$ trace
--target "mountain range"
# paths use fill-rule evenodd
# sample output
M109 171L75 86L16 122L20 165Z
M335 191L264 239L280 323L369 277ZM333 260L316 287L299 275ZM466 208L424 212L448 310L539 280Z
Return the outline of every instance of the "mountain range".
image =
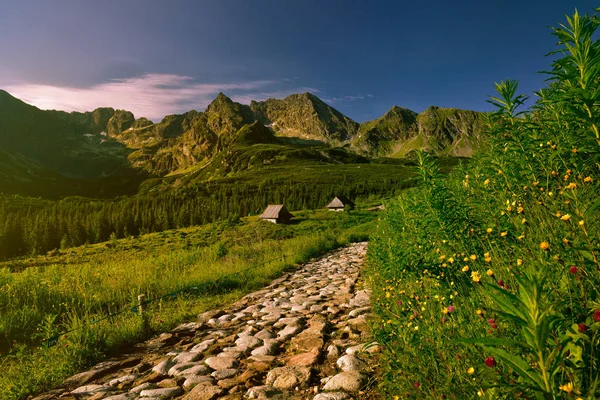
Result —
M163 179L174 176L184 176L205 171L206 177L227 175L239 169L274 163L289 158L305 158L327 162L365 162L374 157L402 157L416 149L424 149L439 155L470 156L483 139L484 113L450 108L431 107L419 114L411 110L395 106L377 120L359 123L344 115L311 93L293 94L281 100L252 101L249 105L237 103L221 93L209 105L204 112L193 110L182 114L166 116L162 121L155 123L143 117L136 119L130 111L101 108L88 112L70 112L38 109L0 90L0 192L34 194L38 191L53 191L77 194L86 187L101 188L95 195L130 194L138 190L141 183L149 179ZM252 153L244 151L254 146Z

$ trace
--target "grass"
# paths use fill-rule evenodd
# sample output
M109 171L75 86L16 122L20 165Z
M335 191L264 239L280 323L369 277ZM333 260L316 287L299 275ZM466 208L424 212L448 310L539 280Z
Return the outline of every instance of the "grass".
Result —
M442 177L434 160L422 153L418 155L420 187L407 190L388 205L368 248L368 278L374 293L374 336L383 346L381 392L386 398L439 399L595 399L600 397L600 202L600 169L597 104L593 93L600 93L599 42L592 39L600 20L575 13L565 26L555 29L561 48L550 75L555 77L549 88L538 92L540 99L527 114L518 111L525 98L517 94L517 84L513 80L495 84L499 95L490 101L499 108L490 121L490 142L471 162Z
M4 352L10 348L16 353L0 361L0 399L21 399L48 388L68 375L151 335L167 330L207 309L228 303L248 292L261 287L290 267L351 241L365 240L378 214L366 211L355 211L349 214L320 210L296 212L294 222L289 225L275 225L249 217L236 224L220 223L169 231L74 248L53 256L43 256L0 263L0 328ZM151 303L147 321L129 311L95 324L89 323L135 305L138 294L143 293L150 299L183 290L175 301L162 300ZM43 339L71 330L75 331L59 337L58 345L45 349ZM200 287L200 292L185 288Z

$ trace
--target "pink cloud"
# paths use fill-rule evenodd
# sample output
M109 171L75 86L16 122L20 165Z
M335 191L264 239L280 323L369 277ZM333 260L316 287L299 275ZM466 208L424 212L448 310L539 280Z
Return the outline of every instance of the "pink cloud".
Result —
M316 93L317 89L302 88L279 91L271 89L280 82L272 80L262 80L228 83L201 83L190 77L171 74L146 74L138 77L114 80L83 88L68 87L39 84L14 84L4 87L8 92L26 102L42 109L55 109L67 111L89 111L99 107L110 107L132 111L136 117L146 117L155 121L162 119L165 115L185 112L194 109L203 110L216 96L220 92L234 92L233 99L247 104L252 100L263 100L269 97L280 97L308 89Z

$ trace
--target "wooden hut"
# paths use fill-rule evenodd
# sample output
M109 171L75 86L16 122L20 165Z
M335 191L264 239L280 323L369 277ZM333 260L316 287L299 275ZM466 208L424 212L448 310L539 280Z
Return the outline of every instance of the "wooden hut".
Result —
M259 219L266 220L273 223L278 224L280 223L285 224L290 222L290 220L293 216L286 208L284 205L268 205L264 212L260 215Z
M344 211L345 207L348 206L351 208L354 208L354 203L349 199L343 196L337 196L325 207L327 208L331 211Z

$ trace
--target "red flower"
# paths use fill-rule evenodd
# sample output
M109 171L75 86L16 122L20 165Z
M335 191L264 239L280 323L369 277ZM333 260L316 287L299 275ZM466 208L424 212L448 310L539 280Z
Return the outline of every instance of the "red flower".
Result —
M503 285L504 287L504 281L501 279L499 279L497 283L498 283L498 285L502 287Z
M445 318L447 317L443 317L441 320L442 323L445 323L447 319Z
M419 388L420 387L420 383L418 382L414 382L414 386L415 388Z
M584 323L580 323L579 325L578 323L578 330L580 333L584 333L588 330L588 326Z
M496 361L493 356L490 356L486 358L484 362L487 367L494 368L496 365Z
M448 305L448 309L447 307L449 313L452 313L455 309L456 308L452 305L450 305L449 307Z
M573 274L577 274L578 270L579 269L575 266L571 266L569 270L570 273Z
M600 310L595 310L593 314L593 318L596 322L600 322Z
M487 321L490 326L494 329L498 328L497 327L497 324L495 323L495 319L491 318L489 319L487 320L489 321Z

